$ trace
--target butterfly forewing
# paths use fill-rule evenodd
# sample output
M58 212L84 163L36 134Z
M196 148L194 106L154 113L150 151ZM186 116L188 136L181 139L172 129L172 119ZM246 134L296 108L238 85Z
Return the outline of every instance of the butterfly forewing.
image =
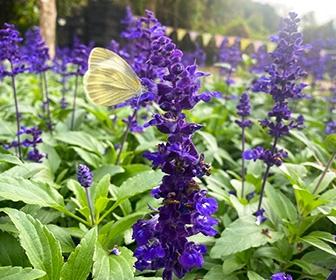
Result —
M140 93L142 88L140 81L132 69L127 63L127 62L118 55L111 51L101 48L94 48L91 53L89 59L89 69L85 75L84 80L84 88L90 99L96 104L109 106L116 105L123 102Z

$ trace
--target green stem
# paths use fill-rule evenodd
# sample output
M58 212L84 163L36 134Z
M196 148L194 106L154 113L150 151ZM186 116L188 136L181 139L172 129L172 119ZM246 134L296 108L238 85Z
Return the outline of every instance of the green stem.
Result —
M89 223L85 220L72 213L72 212L64 208L62 209L58 209L58 210L66 215L68 215L68 216L73 218L82 223L88 226L90 226L90 223Z
M46 76L46 72L43 72L43 77L45 93L45 102L47 114L47 126L49 130L51 133L53 132L51 116L50 108L49 103L50 102L49 97L47 81Z
M105 213L101 216L97 223L97 224L101 223L104 219L106 217L111 213L112 213L112 211L118 207L121 203L127 199L128 198L124 198L124 199L119 200L121 201L116 201Z
M266 183L269 173L271 166L272 165L267 164L267 165L263 178L261 190L257 211L259 211L261 209L262 201L265 189ZM275 152L278 139L279 138L275 137L274 140L272 148L272 155Z
M18 104L17 95L16 89L15 78L14 74L11 75L13 93L14 97L15 111L16 115L17 133L18 155L20 159L21 161L22 159L21 144L19 132L20 130L20 116ZM11 72L13 73L13 66L11 62Z
M137 111L137 109L134 109L133 115L131 117L128 121L128 123L123 135L121 143L117 156L116 160L115 165L119 165L120 161L121 154L129 132L131 124L136 115Z
M95 220L94 213L93 205L90 193L89 188L85 188L86 197L90 212L92 226L93 225L95 224Z
M76 75L75 84L74 94L73 99L73 104L71 120L71 124L70 129L73 130L74 126L75 115L76 107L76 103L78 87L79 70L79 67L78 67Z
M245 186L245 160L243 156L242 157L241 173L242 183L241 198L244 198ZM242 143L241 141L242 147L242 156L245 150L245 127L242 127ZM244 116L242 119L244 123Z
M326 175L332 164L335 159L336 155L336 152L334 152L331 157L327 163L327 164L320 178L313 191L313 193L314 195L320 186L323 180Z

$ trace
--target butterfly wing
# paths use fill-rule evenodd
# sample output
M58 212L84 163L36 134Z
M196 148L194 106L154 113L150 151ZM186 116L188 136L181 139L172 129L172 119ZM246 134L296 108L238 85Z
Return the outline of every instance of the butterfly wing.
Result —
M94 103L101 105L109 106L116 105L123 102L140 93L142 88L140 81L137 76L127 62L118 55L113 52L103 48L94 48L91 52L89 59L89 68L84 77L84 87L87 94Z

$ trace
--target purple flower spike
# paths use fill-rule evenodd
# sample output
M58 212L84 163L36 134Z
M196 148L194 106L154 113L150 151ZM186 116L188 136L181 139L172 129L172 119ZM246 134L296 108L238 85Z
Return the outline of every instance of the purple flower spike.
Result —
M48 48L41 35L39 27L34 27L26 32L25 37L26 38L25 43L23 50L24 54L29 66L28 70L32 73L40 73L45 71L49 69L48 63L49 57L49 52Z
M292 276L283 272L279 272L277 273L272 275L271 280L293 280Z
M172 280L174 276L181 278L189 271L194 268L200 268L204 262L203 257L206 251L205 247L188 241L188 237L201 233L208 236L213 236L218 233L214 228L219 222L211 216L218 208L216 200L207 196L207 192L201 189L194 178L209 175L210 167L204 160L204 156L198 153L192 141L192 135L202 127L197 124L187 122L186 116L182 111L191 109L200 101L207 101L215 94L211 93L199 94L200 84L199 79L206 74L199 72L195 64L187 65L182 65L183 53L176 46L171 39L164 35L164 29L151 12L147 11L146 16L141 18L135 23L134 36L140 36L140 41L144 43L138 46L139 50L143 54L139 60L133 64L138 74L154 95L154 99L163 112L162 114L156 114L144 126L155 126L162 133L167 134L167 141L158 145L157 150L153 152L147 152L143 155L151 161L153 169L160 168L165 174L160 185L152 191L152 196L158 199L162 199L162 205L158 210L158 214L147 220L140 220L133 227L133 237L138 245L134 254L137 259L135 266L138 270L157 270L163 267L163 280Z
M83 164L79 164L77 170L77 179L81 186L85 188L88 188L92 185L93 181L93 176L91 171L88 166L87 166Z

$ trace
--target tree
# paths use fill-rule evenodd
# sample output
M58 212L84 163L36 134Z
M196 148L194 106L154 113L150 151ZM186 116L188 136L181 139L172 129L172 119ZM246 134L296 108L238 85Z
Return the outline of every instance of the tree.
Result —
M41 33L49 48L49 53L51 57L54 57L55 53L56 27L56 19L57 15L56 4L56 0L39 0L40 16L40 25Z

